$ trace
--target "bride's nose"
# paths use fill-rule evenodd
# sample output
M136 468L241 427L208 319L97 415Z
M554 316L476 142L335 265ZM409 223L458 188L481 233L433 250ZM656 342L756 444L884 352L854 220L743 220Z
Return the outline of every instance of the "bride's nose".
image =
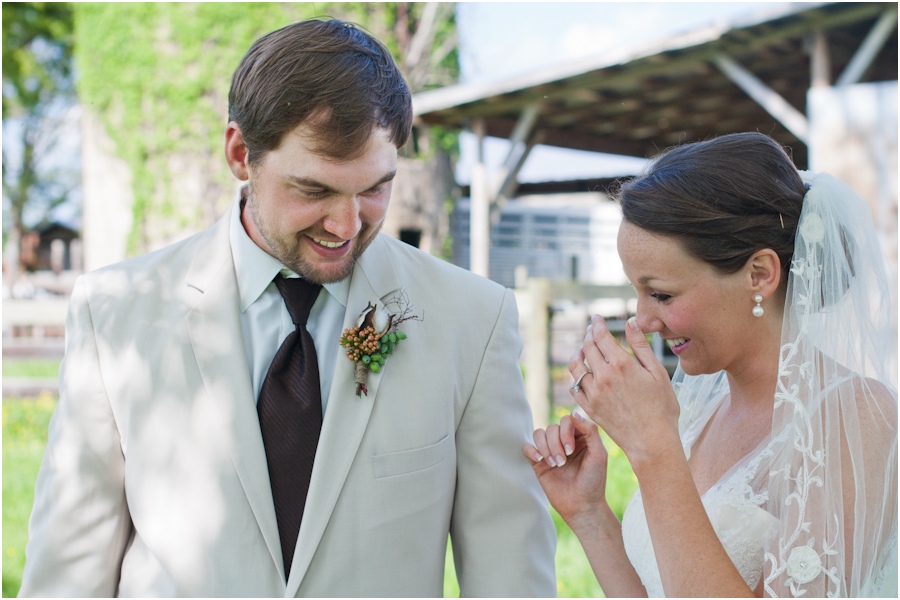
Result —
M663 330L663 323L656 312L649 307L647 302L639 299L636 314L636 319L641 331L645 333L655 333Z

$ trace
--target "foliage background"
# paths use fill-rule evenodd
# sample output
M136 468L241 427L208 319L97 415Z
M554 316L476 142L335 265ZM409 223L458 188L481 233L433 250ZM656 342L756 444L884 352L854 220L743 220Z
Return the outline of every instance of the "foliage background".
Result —
M134 197L132 229L128 241L128 254L138 254L167 243L187 231L192 232L212 224L232 199L231 175L221 157L224 125L227 121L227 96L233 71L253 41L265 33L302 19L329 16L356 22L382 40L394 54L415 91L452 83L458 76L455 21L453 4L336 2L332 3L307 2L299 3L78 3L74 5L75 36L74 41L78 94L84 108L99 116L118 153L130 167ZM443 133L437 146L448 144Z
M73 19L71 4L65 3L6 3L2 7L2 93L3 139L2 174L4 251L13 255L9 269L13 271L18 267L19 244L25 230L40 224L54 213L56 208L77 194L78 160L74 156L65 164L53 161L54 153L60 152L60 130L76 101L72 73ZM15 278L14 272L7 272L8 276ZM7 238L13 243L6 246Z

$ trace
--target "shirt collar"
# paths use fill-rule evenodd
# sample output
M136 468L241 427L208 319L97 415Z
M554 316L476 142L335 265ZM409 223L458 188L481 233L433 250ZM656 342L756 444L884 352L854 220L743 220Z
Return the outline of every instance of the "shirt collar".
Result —
M240 188L231 214L230 231L230 242L240 300L240 309L243 313L259 298L280 271L285 277L298 276L256 244L248 235L241 222L241 213L247 189L246 185ZM323 285L330 295L346 308L350 284L350 276L340 281Z

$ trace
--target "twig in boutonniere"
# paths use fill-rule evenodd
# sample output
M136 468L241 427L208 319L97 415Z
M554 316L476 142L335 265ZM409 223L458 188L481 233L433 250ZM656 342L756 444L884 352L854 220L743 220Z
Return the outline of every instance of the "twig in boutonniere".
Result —
M423 320L413 312L406 292L401 293L387 301L383 307L379 308L378 304L369 302L358 318L356 327L345 329L340 339L340 345L345 348L348 358L355 362L355 370L356 396L367 395L367 379L369 371L379 373L384 366L385 360L391 355L398 344L408 336L399 329L399 325L409 320Z

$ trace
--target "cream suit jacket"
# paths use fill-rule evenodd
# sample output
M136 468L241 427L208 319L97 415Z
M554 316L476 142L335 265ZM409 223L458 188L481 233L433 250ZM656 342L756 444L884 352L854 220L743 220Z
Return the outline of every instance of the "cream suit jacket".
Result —
M425 319L404 324L407 336L379 374L370 374L368 396L356 397L352 362L339 350L334 373L308 497L289 579L285 581L277 525L239 318L239 305L226 217L214 227L174 246L82 276L73 293L68 316L66 354L60 374L61 396L50 426L49 442L37 482L21 596L441 596L447 535L451 536L463 596L554 596L555 535L545 498L519 448L530 436L532 425L517 361L521 347L512 292L381 234L353 269L344 327L352 326L366 303L406 292L415 311Z

